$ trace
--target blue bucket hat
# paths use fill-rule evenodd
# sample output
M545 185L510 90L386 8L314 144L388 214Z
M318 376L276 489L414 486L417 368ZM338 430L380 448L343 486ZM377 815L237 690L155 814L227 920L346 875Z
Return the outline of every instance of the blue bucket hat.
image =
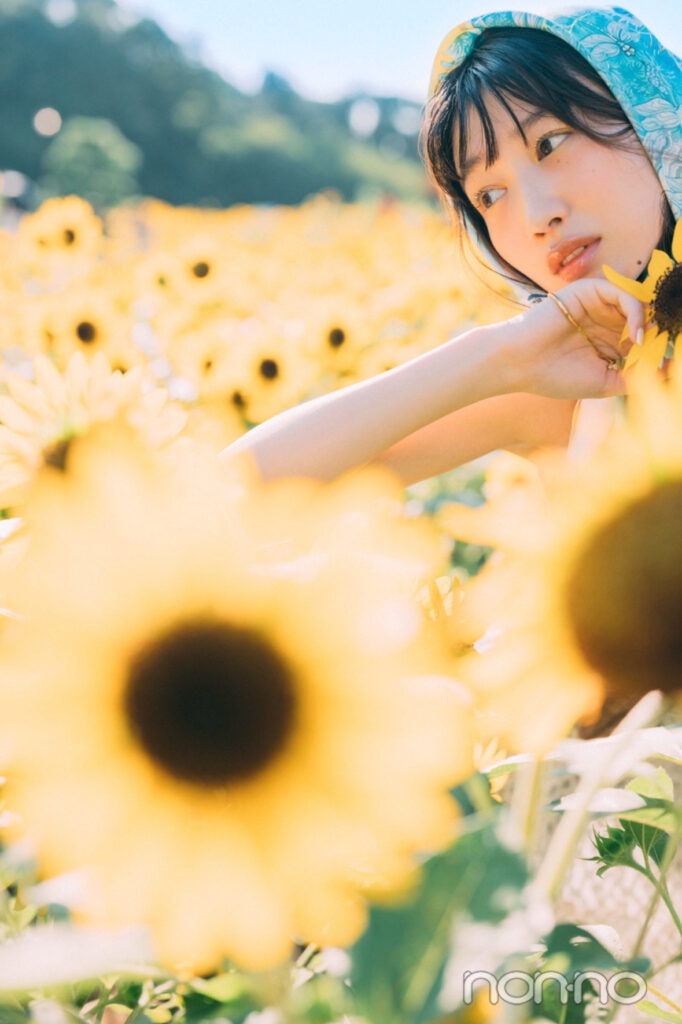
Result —
M486 29L517 27L543 30L558 36L582 55L601 77L621 105L650 159L677 220L682 213L682 61L659 41L647 27L625 9L618 7L568 8L553 16L509 11L475 17L452 30L444 39L435 58L431 79L430 94L435 94L444 76L464 61L473 48L478 38Z

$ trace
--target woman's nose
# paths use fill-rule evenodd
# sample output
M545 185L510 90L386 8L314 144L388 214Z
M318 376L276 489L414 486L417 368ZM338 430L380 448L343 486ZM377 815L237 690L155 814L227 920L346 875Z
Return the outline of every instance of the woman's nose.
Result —
M525 217L529 231L535 236L542 237L560 227L566 218L568 212L566 204L556 191L530 182L524 190Z

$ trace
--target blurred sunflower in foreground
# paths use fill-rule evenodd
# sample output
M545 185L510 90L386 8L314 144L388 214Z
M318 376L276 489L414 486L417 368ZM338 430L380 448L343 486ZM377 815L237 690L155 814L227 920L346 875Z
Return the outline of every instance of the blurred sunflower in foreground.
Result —
M140 444L160 447L176 438L187 421L187 412L176 402L169 401L167 389L149 386L141 367L124 372L112 370L105 356L100 353L88 362L81 353L73 353L63 373L59 372L47 356L36 353L32 362L34 382L19 374L7 371L1 376L8 392L0 396L0 507L13 506L26 500L31 483L44 465L64 470L76 439L86 434L93 425L113 420L118 417L137 433Z
M454 505L448 512L447 528L458 536L497 546L499 550L470 585L467 608L483 627L492 623L480 653L467 660L468 676L491 733L510 749L546 752L578 722L595 722L606 697L608 706L623 711L649 690L678 691L682 684L682 637L678 623L682 597L682 376L675 366L667 383L654 377L641 378L642 390L628 400L628 420L616 424L591 459L579 463L549 455L542 468L543 486L526 481L489 503L478 519L468 508L462 518Z
M12 739L8 794L37 842L47 872L88 868L88 916L114 925L135 922L151 925L162 961L180 970L210 969L224 956L255 969L286 959L293 940L345 945L365 926L365 895L398 892L414 880L414 854L450 841L456 816L448 789L472 770L468 706L451 680L437 674L441 662L422 632L424 620L412 597L415 573L431 574L441 549L426 526L395 515L396 489L385 477L362 474L334 485L281 483L273 499L268 490L237 499L240 487L217 462L194 457L171 473L108 440L104 451L91 436L75 449L68 487L46 476L33 498L31 556L18 569L14 593L23 618L9 629L0 679L1 733Z

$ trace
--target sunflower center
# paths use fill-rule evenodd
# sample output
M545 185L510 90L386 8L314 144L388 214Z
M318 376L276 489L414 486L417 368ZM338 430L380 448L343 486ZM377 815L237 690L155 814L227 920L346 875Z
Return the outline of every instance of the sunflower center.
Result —
M587 662L603 676L610 694L638 696L653 689L674 690L682 687L682 633L679 615L682 599L682 480L664 482L630 504L619 515L593 534L577 559L567 583L565 597L569 620L577 643Z
M199 279L206 278L210 273L210 265L205 261L199 261L192 266L192 272L195 277Z
M219 622L196 621L183 624L158 637L131 661L124 696L125 713L132 732L150 758L178 780L206 787L218 787L244 781L264 770L283 750L295 727L296 703L291 670L267 640L254 631Z
M655 320L660 331L676 336L682 329L682 265L676 265L660 279L656 286L653 308Z
M76 328L76 333L80 341L85 344L89 344L93 342L97 335L97 330L94 324L89 321L80 321Z
M266 358L261 361L259 368L259 371L262 377L268 380L274 380L279 374L279 367L277 361L271 358Z
M329 343L332 348L338 348L342 346L346 339L346 335L343 329L338 327L334 327L329 331L328 338Z
M67 468L68 460L74 438L73 436L60 438L48 446L43 451L43 458L44 464L59 470L65 472Z

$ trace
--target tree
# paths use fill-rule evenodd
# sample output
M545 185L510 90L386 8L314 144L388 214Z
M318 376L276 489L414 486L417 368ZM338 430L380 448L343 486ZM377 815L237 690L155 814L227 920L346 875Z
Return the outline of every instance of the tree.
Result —
M101 210L115 205L138 194L140 190L137 175L142 163L142 153L111 121L101 118L75 117L66 121L61 130L46 149L42 160L43 174L39 181L40 188L49 195L77 194L87 199L96 209Z

